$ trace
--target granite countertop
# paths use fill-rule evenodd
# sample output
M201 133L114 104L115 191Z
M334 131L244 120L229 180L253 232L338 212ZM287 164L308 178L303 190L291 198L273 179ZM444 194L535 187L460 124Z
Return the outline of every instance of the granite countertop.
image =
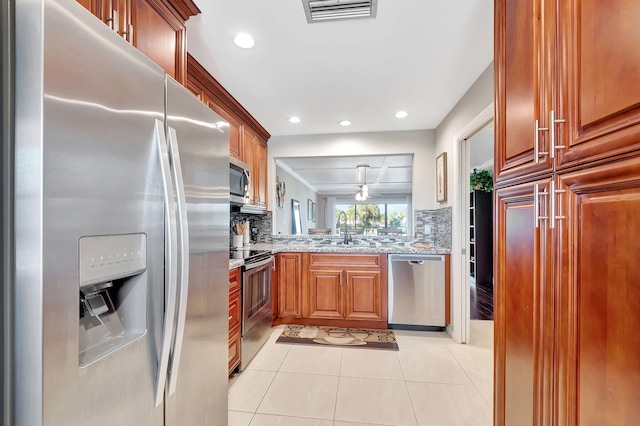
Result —
M229 262L229 270L232 270L241 266L244 264L244 260L242 259L230 259Z
M276 243L272 244L264 243L254 244L251 249L260 250L270 250L273 254L284 252L303 252L326 253L347 253L351 254L366 253L382 254L387 253L421 254L436 255L449 254L451 250L447 248L434 247L432 248L417 248L411 246L412 242L397 242L393 243L375 242L364 242L353 244L344 245L336 242L328 243L288 242L290 243ZM229 270L234 269L240 266L244 263L244 259L230 259Z

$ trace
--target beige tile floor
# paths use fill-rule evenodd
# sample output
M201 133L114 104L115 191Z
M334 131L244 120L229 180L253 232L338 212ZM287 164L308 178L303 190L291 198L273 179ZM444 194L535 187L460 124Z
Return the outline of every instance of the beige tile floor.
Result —
M404 331L395 331L400 351L275 344L283 327L275 327L269 340L245 370L230 381L229 396L229 426L348 426L391 425L488 426L492 424L493 342L493 321L472 321L472 343L464 345L456 344L444 333Z

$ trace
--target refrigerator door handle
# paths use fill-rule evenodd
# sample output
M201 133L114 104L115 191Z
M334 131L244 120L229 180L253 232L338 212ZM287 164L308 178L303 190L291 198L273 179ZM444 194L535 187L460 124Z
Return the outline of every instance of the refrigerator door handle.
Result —
M161 344L161 351L158 365L155 403L157 407L163 403L165 390L172 338L174 333L174 321L176 308L177 290L177 247L175 205L175 196L171 180L169 158L166 142L163 122L155 119L155 134L160 163L160 169L163 182L163 189L166 233L165 242L167 253L165 257L166 266L165 273L168 282L166 306Z
M180 256L179 297L176 329L169 369L169 376L168 381L169 385L168 394L171 395L175 392L180 362L186 317L186 313L189 282L189 236L187 212L186 200L176 129L168 127L168 143L174 181L176 185L178 223L180 240Z

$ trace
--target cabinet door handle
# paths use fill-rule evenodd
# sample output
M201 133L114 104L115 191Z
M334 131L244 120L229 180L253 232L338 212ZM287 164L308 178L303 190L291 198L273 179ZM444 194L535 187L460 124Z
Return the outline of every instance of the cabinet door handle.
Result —
M555 119L555 111L551 109L550 114L550 145L551 147L550 152L551 158L555 158L555 150L558 149L565 148L565 145L556 145L555 136L555 125L558 123L563 123L566 121L563 119Z
M113 17L109 17L105 19L105 23L107 23L107 24L111 30L114 30L114 21Z
M544 216L540 216L540 212L539 197L542 196L548 196L549 192L545 189L542 193L539 188L539 184L534 184L534 219L535 223L534 224L535 228L539 228L539 221L547 219L550 217L548 215Z
M534 207L534 228L538 228L539 226L539 188L538 184L534 184L534 197L533 201Z
M556 214L556 201L555 201L557 194L561 194L567 191L562 189L558 190L555 189L555 182L556 181L552 180L550 186L551 184L551 198L550 202L551 214L551 221L550 226L552 229L555 228L555 221L567 218L564 215ZM558 211L560 210L561 202L561 198L559 203L558 201Z
M534 157L535 163L539 163L539 157L542 155L546 155L550 153L547 151L540 151L539 146L539 132L542 131L547 131L548 129L547 127L543 128L539 127L539 120L535 120L535 127L534 150Z
M133 26L132 24L128 24L127 27L128 29L122 33L122 34L127 41L131 44L133 44Z
M113 10L112 13L112 24L113 22L112 29L117 33L119 33L119 25L118 14L117 10Z

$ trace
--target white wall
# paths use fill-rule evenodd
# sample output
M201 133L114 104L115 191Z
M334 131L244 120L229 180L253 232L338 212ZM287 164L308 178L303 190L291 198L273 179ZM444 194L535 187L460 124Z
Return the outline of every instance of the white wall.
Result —
M448 330L454 340L461 342L463 337L462 330L467 320L466 301L464 289L466 282L464 265L462 255L462 238L464 234L460 224L462 220L461 214L467 214L460 202L462 191L466 190L467 182L460 182L460 149L457 139L462 131L479 115L492 105L494 96L493 63L491 63L435 130L420 130L401 132L386 132L272 137L269 141L268 158L268 168L269 182L274 182L276 177L274 158L305 156L401 154L414 154L412 200L414 209L431 209L452 206L453 217L451 265L452 313L452 323ZM435 174L434 169L435 157L443 152L447 152L448 165L447 170L448 193L446 202L440 203L435 202ZM269 200L275 200L275 185L269 185ZM274 212L274 224L281 210L277 208Z
M317 204L319 200L316 193L310 188L291 175L287 171L276 165L276 173L280 181L285 183L285 198L283 208L279 208L274 201L271 205L276 206L273 210L273 226L275 234L292 234L291 215L292 209L291 200L294 199L300 202L300 210L302 218L302 233L306 234L309 228L322 227L320 223L308 220L308 198ZM272 181L275 182L275 176ZM275 201L275 193L273 197Z
M273 136L268 143L268 172L269 182L275 182L276 176L276 168L274 159L289 157L335 156L401 154L414 154L412 204L413 209L430 209L438 207L435 198L435 173L434 169L436 153L435 146L435 130L415 130L413 131L385 132L289 136ZM283 209L273 209L274 223L281 223L277 216L284 214ZM271 183L268 187L270 200L275 200L275 185Z
M453 215L452 219L451 286L452 293L451 302L452 323L448 330L454 340L459 342L464 338L462 329L467 322L466 295L465 289L466 285L465 269L461 267L466 261L462 254L463 244L462 239L465 234L461 226L462 220L461 214L467 214L461 202L462 192L466 190L468 183L468 172L464 174L466 182L460 181L460 145L457 140L469 125L475 119L493 103L494 96L493 63L491 63L436 129L436 153L447 152L448 164L448 196L446 202L440 203L439 207L452 206Z

